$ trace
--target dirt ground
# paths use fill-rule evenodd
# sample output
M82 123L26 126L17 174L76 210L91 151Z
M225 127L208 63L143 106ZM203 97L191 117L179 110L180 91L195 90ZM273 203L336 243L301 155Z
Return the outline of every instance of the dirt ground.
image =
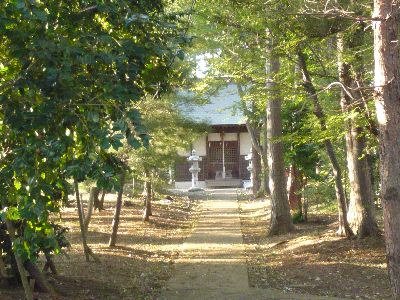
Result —
M62 219L61 224L70 228L68 235L71 246L67 251L68 257L61 255L55 258L55 263L59 275L49 275L49 280L56 290L57 296L50 296L43 294L36 294L37 299L154 299L165 282L169 279L174 268L174 261L177 256L176 245L182 243L184 239L191 231L196 219L195 213L198 202L182 198L176 198L170 203L159 201L153 201L153 215L150 222L145 223L141 220L143 204L142 200L130 200L130 206L124 206L122 210L117 242L117 247L109 249L108 244L114 211L114 202L106 202L104 211L94 213L89 228L88 241L91 248L100 258L100 263L86 262L83 254L78 223L77 212L76 208L66 208L61 212ZM0 300L23 299L23 291L19 288L0 289Z
M129 205L122 208L117 247L109 249L108 244L114 211L114 200L109 198L104 211L94 213L89 229L88 241L93 251L99 256L101 263L86 262L83 254L78 224L77 212L75 208L66 208L61 212L62 219L61 224L70 228L68 235L72 246L67 251L68 257L61 255L54 259L59 275L49 275L49 280L56 290L57 296L36 294L37 299L83 299L156 299L175 269L174 262L178 256L178 247L191 232L198 219L198 201L177 198L171 203L156 200L153 205L153 215L149 224L141 221L143 202L139 199L131 201ZM385 261L384 244L382 238L373 239L351 240L338 237L334 234L337 228L336 215L332 214L310 213L308 223L297 224L295 233L270 238L266 236L269 220L270 209L268 201L239 199L241 228L245 244L249 285L256 288L273 288L283 291L312 295L359 299L391 299ZM23 299L22 288L12 288L0 289L0 300Z
M239 200L242 230L244 241L249 247L247 253L249 282L250 286L264 288L275 288L286 291L323 296L331 296L356 299L391 299L387 273L383 238L375 239L371 238L350 240L334 236L337 228L336 216L332 214L310 214L308 223L296 224L296 232L282 236L270 238L266 236L268 220L270 213L269 202L260 200Z

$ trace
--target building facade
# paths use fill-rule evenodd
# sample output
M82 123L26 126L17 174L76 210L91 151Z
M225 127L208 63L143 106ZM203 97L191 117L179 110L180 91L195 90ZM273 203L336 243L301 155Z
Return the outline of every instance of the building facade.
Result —
M186 189L191 187L191 173L189 172L190 164L187 159L192 149L196 150L196 154L201 157L199 179L199 187L239 187L244 185L242 184L250 179L250 174L247 169L248 163L244 157L249 154L252 145L249 133L247 131L243 114L237 109L238 101L240 101L235 85L229 85L226 89L222 90L218 95L211 97L208 104L193 108L185 113L194 119L200 121L205 121L211 125L212 131L206 135L193 142L192 148L185 152L180 152L181 160L175 165L175 187L179 189Z

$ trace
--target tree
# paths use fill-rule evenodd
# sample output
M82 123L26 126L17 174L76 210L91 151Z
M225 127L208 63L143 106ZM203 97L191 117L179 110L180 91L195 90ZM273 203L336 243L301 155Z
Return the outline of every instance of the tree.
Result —
M335 187L338 206L339 218L339 228L337 232L340 235L344 235L348 237L354 235L347 221L347 208L346 199L342 179L342 171L336 156L332 142L330 139L324 139L324 144L331 166L335 180ZM319 102L317 92L312 82L307 66L305 56L302 50L298 50L298 60L303 79L303 87L312 99L314 108L313 111L319 122L322 132L327 130L325 115Z
M78 211L78 215L81 233L83 248L85 257L87 262L89 262L91 256L96 262L100 262L100 261L97 256L96 256L88 245L87 240L87 229L85 225L85 215L83 209L82 199L81 199L79 190L78 181L74 179L74 186L75 192Z
M193 52L204 54L210 66L206 77L198 82L203 92L212 91L233 82L237 87L241 102L239 108L247 118L246 126L251 135L254 151L254 159L260 158L260 164L253 164L254 170L258 175L253 177L260 183L259 189L253 192L257 195L269 194L268 181L268 172L266 126L266 119L265 115L266 105L265 69L264 60L265 31L267 20L264 15L264 7L261 2L253 1L249 2L239 1L222 0L218 1L207 1L196 4L195 25L192 31L197 38Z
M347 164L350 188L350 196L347 219L354 234L361 238L367 236L376 236L379 231L375 220L374 211L374 203L370 168L366 151L367 144L365 127L361 124L363 115L366 105L364 97L359 88L363 85L364 72L363 59L362 55L358 54L358 51L363 44L364 32L364 23L359 23L355 30L345 34L339 32L337 41L338 47L338 68L340 81L343 85L341 92L341 105L343 113L349 116L346 125L346 142ZM353 55L354 59L348 58Z
M144 191L145 189L145 200L143 216L143 221L148 221L150 220L150 216L152 216L152 205L153 195L152 180L152 176L146 168L144 173L145 175Z
M312 118L312 112L307 102L301 97L297 97L296 100L288 101L285 104L282 115L285 150L285 159L286 165L289 165L288 176L288 198L292 214L293 221L296 222L306 221L307 211L307 199L303 199L304 189L309 180L317 180L319 179L316 173L316 167L321 160L320 155L320 147L313 137Z
M117 238L117 235L120 218L120 213L122 205L122 199L124 187L125 179L125 170L121 173L117 199L115 210L115 212L112 224L112 232L110 237L109 246L110 247L115 247Z
M289 232L294 229L291 218L286 189L283 149L283 142L279 140L282 136L281 105L280 92L276 83L275 78L279 71L279 57L273 52L274 44L274 38L270 35L270 39L267 43L266 50L266 76L267 74L266 84L268 93L267 104L267 125L268 147L268 165L270 174L269 179L269 186L271 193L271 222L269 230L269 235L275 235Z
M198 124L186 118L181 112L182 101L186 104L191 101L196 101L191 97L183 97L178 91L169 91L171 92L162 94L155 98L151 97L142 102L137 103L135 107L140 113L143 118L142 122L150 139L147 147L133 148L128 144L121 150L129 156L127 162L133 171L133 176L143 182L145 195L143 221L149 221L152 211L151 201L156 189L164 186L169 180L168 176L169 170L175 163L179 157L177 150L187 150L193 141L209 128L204 124Z
M378 123L380 144L381 197L383 206L386 248L387 254L389 275L394 299L400 299L400 231L398 230L400 227L400 146L399 142L400 132L400 107L399 103L400 95L399 72L400 62L399 62L398 37L398 17L399 3L386 0L374 0L373 24L374 32L374 58L375 62L374 77L375 92L374 96Z
M109 190L117 185L120 166L111 150L120 148L125 139L135 148L148 144L148 138L140 121L140 113L132 108L132 104L149 94L157 94L168 88L167 78L177 55L181 56L181 46L187 42L179 26L173 25L179 22L175 14L166 14L162 1L140 2L112 2L94 4L90 1L48 2L5 1L1 3L0 30L3 42L0 51L2 77L0 81L1 102L0 111L0 154L1 219L13 222L18 235L12 249L26 263L35 262L40 252L57 253L61 250L54 231L49 221L49 215L58 211L66 197L70 179L76 184L88 178L94 179L98 187Z

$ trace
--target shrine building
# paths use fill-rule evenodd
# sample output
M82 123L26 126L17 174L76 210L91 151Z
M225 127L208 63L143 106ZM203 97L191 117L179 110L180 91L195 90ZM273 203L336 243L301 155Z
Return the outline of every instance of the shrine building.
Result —
M198 176L198 186L202 188L233 187L242 187L244 183L248 182L250 178L250 174L247 169L248 163L244 157L249 154L251 146L251 140L245 124L245 119L242 113L239 109L240 98L237 91L236 85L230 84L226 88L221 90L217 95L210 97L208 104L196 106L183 112L195 121L208 123L213 130L209 133L201 137L192 143L192 148L178 154L186 158L190 156L191 149L195 149L197 155L201 157L199 164L201 170ZM191 187L191 174L189 170L191 164L185 158L175 165L175 188L180 189L187 189Z

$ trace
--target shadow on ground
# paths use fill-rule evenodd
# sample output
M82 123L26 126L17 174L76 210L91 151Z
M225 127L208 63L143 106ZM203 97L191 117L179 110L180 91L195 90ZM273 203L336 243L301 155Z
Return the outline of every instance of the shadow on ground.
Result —
M335 216L310 216L310 222L296 225L296 232L278 237L266 237L270 212L269 203L261 200L247 201L242 200L240 204L241 210L241 224L244 240L249 245L247 253L249 280L251 286L265 288L276 288L281 290L319 295L325 295L358 299L390 299L390 291L386 267L384 243L382 238L368 238L360 240L350 240L335 236L337 224L333 221Z
M55 288L58 295L54 296L42 294L36 296L41 299L77 299L81 300L98 299L155 299L161 288L170 277L174 269L174 261L178 255L175 248L183 242L190 232L197 218L196 212L198 201L189 201L185 198L177 198L170 205L161 205L155 201L153 207L153 215L150 222L145 223L141 221L142 209L142 201L135 201L128 207L122 207L117 247L109 248L108 243L114 211L113 202L106 202L106 210L94 213L89 227L88 240L90 246L100 259L102 263L86 262L83 254L81 242L76 209L69 208L62 211L62 225L71 228L68 234L72 247L67 251L69 259L62 255L55 258L55 262L59 275L49 275L49 281ZM5 300L23 299L23 292L21 288L10 289L0 289L0 299Z

